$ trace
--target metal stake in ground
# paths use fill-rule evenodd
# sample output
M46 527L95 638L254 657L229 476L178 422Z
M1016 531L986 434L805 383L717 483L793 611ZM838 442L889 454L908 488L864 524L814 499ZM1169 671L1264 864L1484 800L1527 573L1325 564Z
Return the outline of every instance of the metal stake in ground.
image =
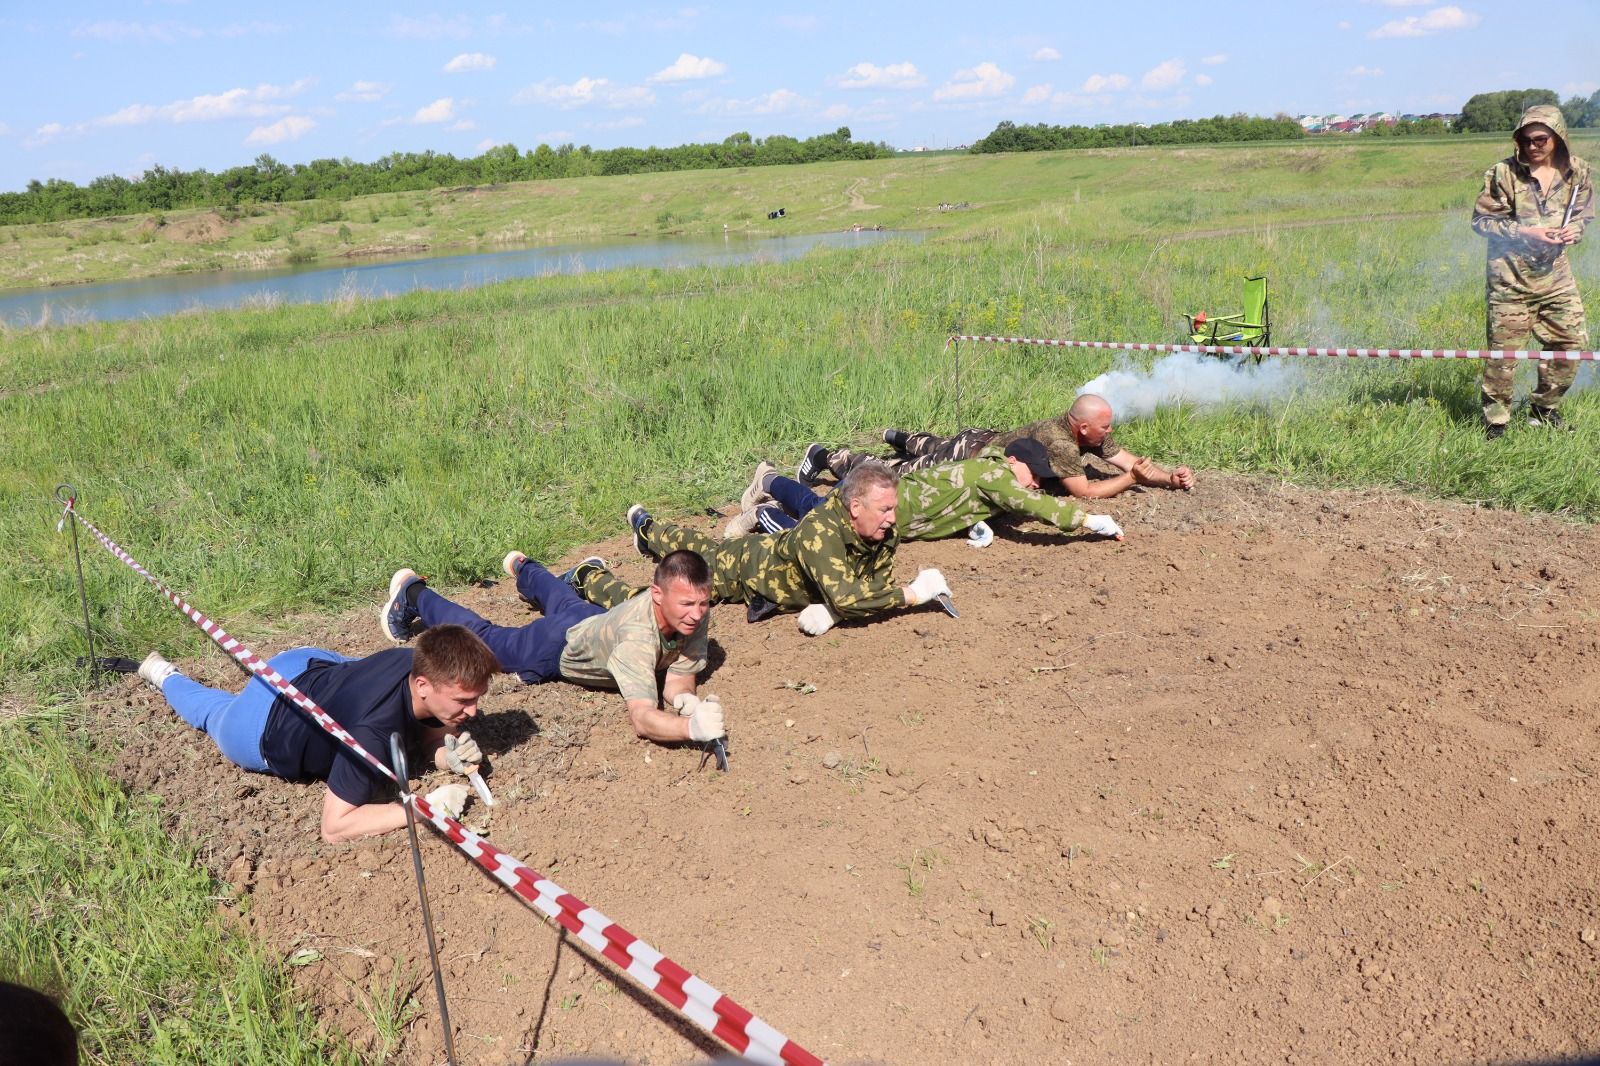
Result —
M72 545L76 567L77 581L82 609L84 629L87 645L87 659L91 674L91 685L99 684L100 664L95 651L76 523L71 525ZM55 497L68 511L75 506L77 490L67 482L56 487ZM68 524L65 512L57 527L58 534L63 525Z
M399 781L400 801L406 815L406 821L427 944L429 952L447 1062L452 1066L456 1064L451 1027L426 888L422 861L416 832L414 811L409 801L409 774L401 733L393 732L390 738L392 767Z

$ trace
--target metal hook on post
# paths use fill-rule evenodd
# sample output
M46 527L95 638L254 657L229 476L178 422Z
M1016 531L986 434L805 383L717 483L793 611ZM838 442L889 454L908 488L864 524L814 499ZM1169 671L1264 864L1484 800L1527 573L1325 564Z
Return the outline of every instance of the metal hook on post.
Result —
M397 778L401 805L405 812L407 829L425 932L429 953L445 1051L449 1066L456 1065L451 1027L426 888L422 861L415 825L415 813L410 800L408 767L401 733L397 731L390 735L391 762Z
M76 522L68 520L75 507L78 492L70 483L61 483L55 490L55 499L63 505L63 514L57 526L58 534L64 525L70 525L78 588L82 610L84 631L87 645L87 661L90 669L92 685L98 685L100 678L100 663L95 650Z

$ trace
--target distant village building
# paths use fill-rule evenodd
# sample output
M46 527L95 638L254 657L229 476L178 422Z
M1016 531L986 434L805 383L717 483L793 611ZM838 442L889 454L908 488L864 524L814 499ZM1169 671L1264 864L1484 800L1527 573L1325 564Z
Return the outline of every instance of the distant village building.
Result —
M1399 116L1386 111L1369 113L1316 115L1299 115L1295 121L1309 134L1358 133L1380 124L1391 126L1403 121L1408 122L1428 120L1438 120L1450 126L1460 118L1458 114L1435 113L1424 115L1407 113Z

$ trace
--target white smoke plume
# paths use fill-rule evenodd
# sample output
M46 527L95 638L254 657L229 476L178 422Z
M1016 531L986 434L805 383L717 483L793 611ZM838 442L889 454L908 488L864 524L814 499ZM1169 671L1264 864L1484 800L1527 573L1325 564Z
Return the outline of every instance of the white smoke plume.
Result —
M1244 402L1268 402L1288 396L1304 379L1303 367L1286 359L1267 358L1257 363L1180 351L1164 357L1145 370L1125 359L1117 366L1083 385L1078 392L1098 394L1109 402L1118 419L1147 417L1159 407L1178 404L1199 408Z

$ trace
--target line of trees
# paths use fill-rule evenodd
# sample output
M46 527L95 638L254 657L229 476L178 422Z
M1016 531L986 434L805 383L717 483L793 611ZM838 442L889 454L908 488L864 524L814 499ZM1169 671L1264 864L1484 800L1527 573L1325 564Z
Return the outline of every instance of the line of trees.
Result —
M1391 123L1377 122L1364 128L1359 136L1369 137L1443 136L1452 133L1452 127L1442 119L1430 118L1426 119L1401 119Z
M1186 144L1223 143L1304 138L1305 132L1296 120L1284 115L1267 118L1238 114L1194 120L1180 120L1150 125L1063 126L1046 124L1020 125L1004 120L989 134L970 147L972 153L985 153Z
M459 159L449 153L392 153L368 164L345 159L319 159L303 164L285 164L264 153L251 164L215 173L154 166L136 180L108 174L81 186L64 180L31 181L24 192L0 193L0 224L33 223L178 209L323 199L343 200L362 195L515 181L686 170L793 164L832 160L884 158L895 154L887 144L854 141L848 126L803 140L780 135L754 139L748 132L735 133L719 143L689 144L671 148L621 148L601 150L567 144L521 151L512 143L495 147L476 157Z
M1466 132L1492 132L1511 131L1526 108L1537 105L1559 106L1569 129L1600 127L1600 90L1586 98L1575 95L1562 103L1554 91L1547 89L1524 89L1475 94L1463 105L1457 128Z

